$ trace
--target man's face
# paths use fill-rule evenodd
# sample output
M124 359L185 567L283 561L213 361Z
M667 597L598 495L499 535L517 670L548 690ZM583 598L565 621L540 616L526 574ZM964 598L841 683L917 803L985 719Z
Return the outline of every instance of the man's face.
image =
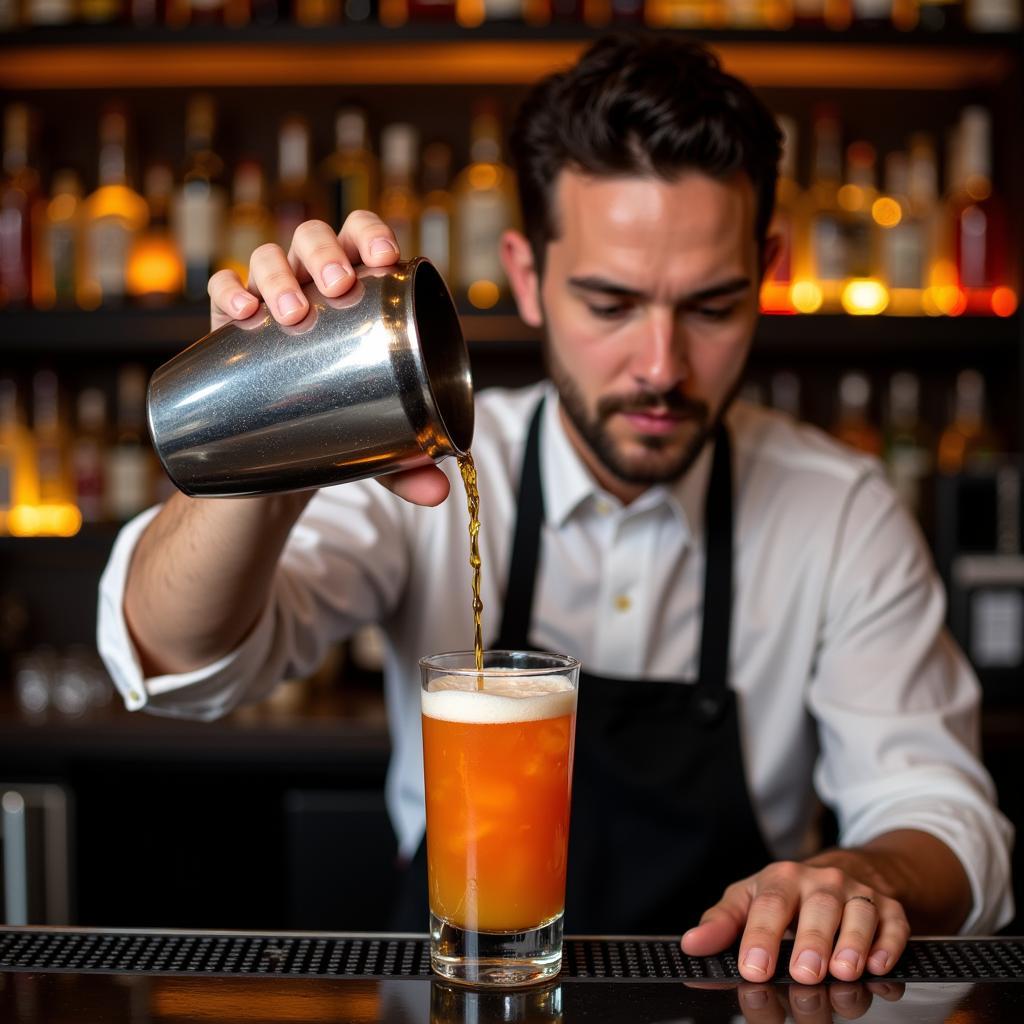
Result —
M563 170L555 188L557 238L548 245L540 296L549 372L559 392L570 437L600 482L627 499L651 483L674 480L687 471L734 393L747 356L758 313L759 257L755 236L756 199L751 184L743 174L723 183L699 172L688 172L672 183L653 177L594 178Z

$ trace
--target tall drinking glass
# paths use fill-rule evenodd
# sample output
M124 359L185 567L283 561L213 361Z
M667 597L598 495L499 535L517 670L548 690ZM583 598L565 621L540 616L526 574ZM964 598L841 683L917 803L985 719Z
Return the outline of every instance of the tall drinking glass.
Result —
M459 984L514 986L535 983L555 976L560 971L576 704L580 663L571 657L536 652L486 651L482 675L476 671L473 651L436 655L422 659L422 710L432 968L439 974Z

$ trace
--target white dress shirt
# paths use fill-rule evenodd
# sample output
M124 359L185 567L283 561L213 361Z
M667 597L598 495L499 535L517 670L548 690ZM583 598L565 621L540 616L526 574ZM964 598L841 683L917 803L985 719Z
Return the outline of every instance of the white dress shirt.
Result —
M819 431L773 412L738 401L729 412L736 486L735 596L730 657L731 684L737 693L748 788L765 841L779 859L805 856L813 839L818 796L837 811L842 845L855 846L891 829L918 829L936 836L956 852L970 880L974 904L963 931L992 932L1012 918L1008 856L1013 829L995 807L992 782L979 761L979 687L965 659L944 629L944 595L921 534L886 482L876 461L851 452ZM432 510L407 504L372 480L324 489L314 497L288 539L265 613L239 648L200 671L143 679L122 612L125 578L134 545L156 510L145 512L122 529L100 585L99 648L128 707L169 715L214 719L242 702L263 698L279 680L314 671L330 644L373 622L385 632L385 690L393 750L385 792L402 853L413 853L424 831L418 658L473 646L466 509L454 460L445 461L453 497ZM499 627L528 421L537 401L546 393L541 460L546 509L531 635L534 646L578 657L592 673L683 682L696 676L703 587L703 506L711 453L709 445L681 481L652 487L626 507L595 484L564 433L550 384L518 390L488 390L479 395L473 450L479 477L485 642L494 641Z

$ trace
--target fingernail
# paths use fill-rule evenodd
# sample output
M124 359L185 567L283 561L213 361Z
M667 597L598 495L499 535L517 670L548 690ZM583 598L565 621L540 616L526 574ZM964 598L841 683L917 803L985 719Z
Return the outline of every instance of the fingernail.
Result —
M747 1008L753 1010L763 1009L767 1004L769 994L762 989L755 989L744 994L743 1001Z
M278 307L281 314L287 316L292 314L301 308L301 301L299 295L295 292L286 292L278 299Z
M242 313L249 308L252 296L245 293L238 293L232 298L231 303L232 309L237 313Z
M816 1013L821 1007L821 991L813 990L815 991L799 991L794 994L794 1002L799 1010L804 1013Z
M808 975L817 978L821 971L822 965L822 959L820 955L811 950L806 950L799 955L794 966Z
M859 957L857 953L851 949L844 949L835 955L835 960L837 964L841 964L846 967L852 970L856 970L859 964Z
M883 972L888 968L889 962L889 957L887 953L883 951L878 951L868 960L868 966L872 973L879 974Z
M769 954L764 950L756 947L748 950L744 962L745 967L767 974L770 959Z
M333 285L345 277L347 272L343 265L337 262L331 262L324 266L322 273L322 278L325 285L329 287Z
M845 989L841 986L837 985L831 988L830 994L834 1004L845 1009L854 1007L857 1003L858 995L857 990Z
M689 938L696 930L696 928L691 928L684 933L681 938L681 941L685 943Z
M396 248L386 239L382 238L377 238L371 245L370 249L371 255L379 256L395 254Z

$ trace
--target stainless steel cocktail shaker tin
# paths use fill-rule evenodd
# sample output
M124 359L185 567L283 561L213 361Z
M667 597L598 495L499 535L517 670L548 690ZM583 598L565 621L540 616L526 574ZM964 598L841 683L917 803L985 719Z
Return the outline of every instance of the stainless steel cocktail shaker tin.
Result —
M190 496L228 497L293 491L355 480L422 466L468 451L473 436L474 410L469 358L454 303L441 276L429 261L419 258L382 268L357 268L357 283L341 298L324 297L311 283L303 289L311 306L308 316L296 326L280 326L263 305L252 318L223 325L171 359L154 373L148 391L148 420L154 447L172 482Z

